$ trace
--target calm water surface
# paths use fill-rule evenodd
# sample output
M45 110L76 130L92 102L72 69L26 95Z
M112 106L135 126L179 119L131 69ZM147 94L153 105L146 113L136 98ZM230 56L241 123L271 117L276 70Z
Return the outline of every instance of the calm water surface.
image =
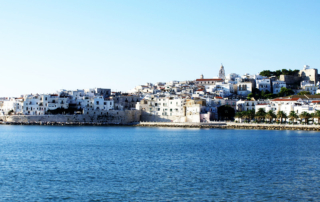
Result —
M320 133L314 132L287 131L233 130L203 129L139 128L129 127L78 127L56 126L0 126L0 201L8 200L25 201L60 201L64 200L77 201L216 201L224 200L231 201L237 200L244 201L280 201L289 200L304 201L310 199L320 201Z

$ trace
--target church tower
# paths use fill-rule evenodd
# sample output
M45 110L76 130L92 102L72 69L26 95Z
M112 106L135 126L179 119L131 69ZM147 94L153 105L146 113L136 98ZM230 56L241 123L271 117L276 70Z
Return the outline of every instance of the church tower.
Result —
M221 63L221 66L219 72L219 78L224 80L225 78L225 72L224 67Z

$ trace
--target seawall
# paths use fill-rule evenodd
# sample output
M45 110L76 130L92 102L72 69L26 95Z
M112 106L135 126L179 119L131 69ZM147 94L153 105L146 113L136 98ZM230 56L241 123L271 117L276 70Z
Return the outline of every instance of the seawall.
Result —
M70 115L10 115L0 116L0 120L8 124L36 124L57 123L72 124L76 125L83 124L129 124L139 122L141 113L139 110L128 110L122 111L115 110L111 111L108 111L108 114L92 114Z
M189 128L220 128L226 126L226 122L221 122L203 123L199 123L185 122L181 123L173 122L140 122L140 123L135 125L135 126L150 127L172 127Z
M318 125L300 125L278 124L246 124L244 123L238 124L239 123L222 122L198 123L184 123L164 122L141 122L138 124L134 126L153 127L172 127L193 128L210 128L231 129L244 129L265 130L295 130L316 131L320 131L320 126Z
M320 131L320 125L299 125L281 124L267 124L251 123L245 124L247 123L226 123L228 124L224 127L230 129L247 129L266 130L296 130L315 131Z

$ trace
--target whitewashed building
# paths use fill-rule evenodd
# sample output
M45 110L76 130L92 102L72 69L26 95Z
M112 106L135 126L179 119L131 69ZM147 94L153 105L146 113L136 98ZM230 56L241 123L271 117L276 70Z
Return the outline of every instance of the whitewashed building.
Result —
M274 81L273 83L272 81L273 93L274 94L278 94L281 90L282 87L286 87L286 82L282 81Z

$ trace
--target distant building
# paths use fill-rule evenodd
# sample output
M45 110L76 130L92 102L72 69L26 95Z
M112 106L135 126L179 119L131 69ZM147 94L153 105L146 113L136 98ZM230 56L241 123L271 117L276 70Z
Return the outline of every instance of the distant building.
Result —
M256 80L256 88L260 90L260 91L264 91L264 92L268 91L271 92L271 83L270 79L262 79L260 80Z
M272 81L273 93L274 94L278 94L280 91L282 87L286 87L286 82L282 81L274 81L273 83Z
M225 72L224 67L221 63L221 66L219 72L219 78L225 80Z

